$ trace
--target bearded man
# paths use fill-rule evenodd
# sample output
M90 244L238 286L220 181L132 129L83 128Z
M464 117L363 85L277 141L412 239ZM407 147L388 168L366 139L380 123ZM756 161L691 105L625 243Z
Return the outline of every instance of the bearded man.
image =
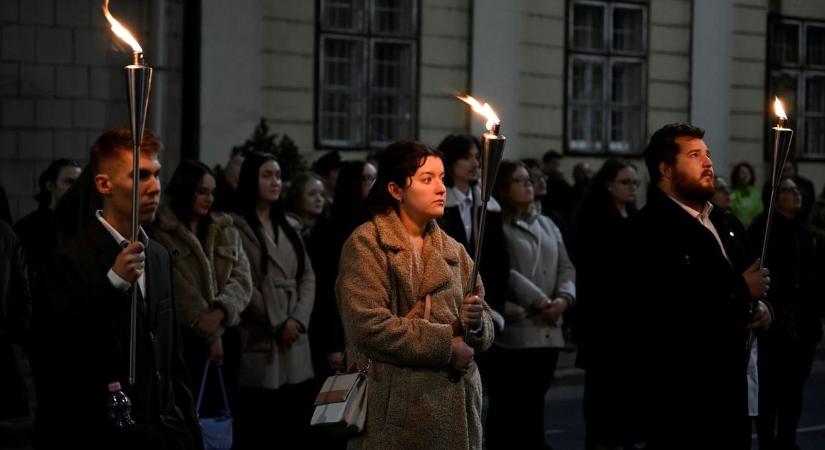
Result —
M746 341L749 327L757 330L767 327L772 317L769 306L762 301L768 289L768 270L759 268L759 261L747 261L727 226L720 209L714 209L710 201L715 191L713 165L702 129L688 124L670 124L655 132L643 154L651 180L647 204L632 221L632 273L627 273L631 292L625 297L630 318L632 340L627 347L637 389L641 434L650 449L744 449L749 435Z

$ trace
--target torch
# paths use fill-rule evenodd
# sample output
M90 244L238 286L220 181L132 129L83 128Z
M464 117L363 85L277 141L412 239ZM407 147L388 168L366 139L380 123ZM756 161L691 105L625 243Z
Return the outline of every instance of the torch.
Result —
M771 188L765 227L760 258L760 269L766 266L767 249L769 240L777 191L782 180L782 174L788 157L793 136L793 130L786 127L787 118L781 101L775 96L774 109L777 119L777 125L771 128L771 132L773 139L772 159L771 170ZM753 331L750 329L746 345L746 357L749 358L752 343ZM755 309L755 301L752 309Z
M113 17L108 8L109 0L104 0L102 7L103 13L111 25L111 29L118 37L131 46L133 53L132 64L124 67L126 78L128 104L133 147L132 184L132 216L130 241L135 243L138 239L139 227L139 170L140 150L145 124L152 78L152 68L144 64L144 56L142 48L132 35ZM128 383L134 386L135 380L137 299L138 287L133 284L131 292L130 331L129 364Z
M473 217L475 234L474 239L475 247L470 292L475 293L476 291L482 254L483 237L486 220L487 203L490 199L495 183L496 176L502 157L506 141L506 137L500 134L500 120L488 103L481 104L471 96L458 96L457 98L471 106L474 111L482 115L487 119L486 124L487 131L482 136L482 147L480 151L480 204ZM450 380L454 382L458 382L463 374L457 371L451 371ZM468 341L469 327L464 326L464 340Z

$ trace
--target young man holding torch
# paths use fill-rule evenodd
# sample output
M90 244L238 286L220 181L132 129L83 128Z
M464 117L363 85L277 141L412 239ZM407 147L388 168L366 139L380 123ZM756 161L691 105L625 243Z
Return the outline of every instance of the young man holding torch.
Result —
M141 228L138 242L128 243L132 224L132 136L128 128L116 128L101 135L92 147L90 165L94 186L75 186L88 189L102 198L102 209L86 221L86 225L60 245L49 265L45 302L35 313L42 346L41 401L38 417L38 448L52 448L73 441L89 448L180 449L202 448L200 430L187 383L188 378L181 354L180 339L172 287L172 272L169 255L160 244L147 238ZM147 225L154 220L160 197L160 142L147 130L142 141L139 164L138 216L140 224ZM132 426L119 429L109 416L114 412L107 404L113 383L119 383L131 402ZM136 378L129 386L130 292L132 288L139 290L136 329Z
M687 124L670 124L655 132L643 154L652 181L647 204L633 220L630 253L635 257L627 278L638 280L625 297L633 338L626 347L631 357L639 403L641 432L650 450L713 448L744 449L750 432L747 407L746 346L747 329L767 328L772 316L763 299L769 288L768 270L759 268L759 261L744 261L719 210L709 203L714 193L713 168L710 151L704 141L704 130Z

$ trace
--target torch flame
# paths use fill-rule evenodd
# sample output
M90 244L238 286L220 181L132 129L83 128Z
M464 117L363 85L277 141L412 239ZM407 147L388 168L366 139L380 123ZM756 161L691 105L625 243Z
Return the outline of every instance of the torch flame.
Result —
M130 45L134 53L144 53L140 45L128 30L127 30L113 17L108 8L109 0L104 0L102 7L104 15L111 25L111 29L118 37L129 45Z
M495 125L500 124L500 120L489 104L485 102L482 106L476 99L468 95L466 96L457 96L455 97L471 106L474 111L482 115L487 119L486 125L487 131L492 131Z
M775 97L774 108L776 116L783 120L787 120L787 117L782 104L778 97Z

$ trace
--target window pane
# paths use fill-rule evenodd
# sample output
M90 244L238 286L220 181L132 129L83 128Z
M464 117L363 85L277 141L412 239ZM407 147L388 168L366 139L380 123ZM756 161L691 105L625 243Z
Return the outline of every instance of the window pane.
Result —
M808 64L817 65L825 65L825 26L807 25L806 44L806 60Z
M369 125L369 138L371 146L379 146L403 138L414 138L413 133L412 107L413 103L414 71L413 63L414 51L414 45L407 43L376 41L373 45L373 57L371 63Z
M614 50L626 52L644 52L643 33L643 10L637 9L615 7L613 13L613 39L612 44Z
M363 41L352 39L325 38L322 42L320 112L320 139L325 142L346 145L357 145L363 142L362 120L364 105L363 79L362 74L364 58L364 48Z
M774 121L772 107L774 97L778 97L782 102L787 115L788 115L792 122L796 116L798 116L796 108L797 102L797 76L794 74L778 72L771 74L769 97L771 108L770 116L772 121Z
M642 150L641 145L642 116L641 107L634 108L627 107L622 108L615 108L611 109L610 152L627 153L637 153Z
M772 28L772 35L773 41L770 47L772 51L771 61L776 64L799 64L799 28L798 24L788 23L774 22Z
M413 34L415 30L415 15L413 9L413 0L373 0L373 33L403 35L407 36Z
M805 147L804 156L808 158L817 159L825 159L825 117L820 116L818 117L807 117L805 121Z
M603 88L604 84L603 61L593 60L575 59L573 63L573 71L571 83L572 87L571 95L573 99L595 102L600 102L604 100Z
M805 108L806 112L825 113L825 76L811 76L806 79L805 100Z
M364 0L322 0L321 4L322 10L322 24L324 29L346 30L356 32L363 31Z
M605 50L605 6L585 4L575 4L573 11L573 22L572 47L590 50Z
M643 67L641 62L616 62L612 64L611 101L615 103L631 104L636 105L641 104L642 80Z

